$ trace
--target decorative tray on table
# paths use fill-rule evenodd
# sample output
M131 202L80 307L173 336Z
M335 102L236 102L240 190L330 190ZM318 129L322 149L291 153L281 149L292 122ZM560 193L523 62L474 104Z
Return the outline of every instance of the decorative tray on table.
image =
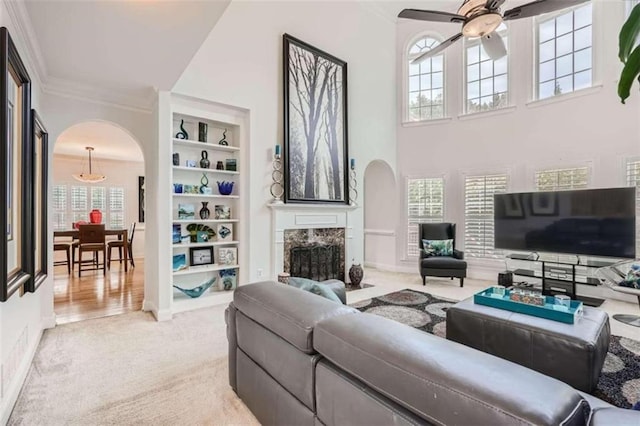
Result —
M578 316L582 314L583 308L583 302L572 300L567 300L565 304L558 303L555 297L541 295L540 293L528 292L520 290L511 290L500 288L492 287L474 295L474 303L551 320L571 324L573 324Z

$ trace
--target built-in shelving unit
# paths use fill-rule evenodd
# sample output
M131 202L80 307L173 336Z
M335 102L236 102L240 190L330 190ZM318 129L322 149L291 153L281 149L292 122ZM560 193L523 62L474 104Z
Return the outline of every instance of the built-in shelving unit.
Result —
M171 311L175 313L209 306L231 300L231 291L239 282L241 270L239 264L240 252L242 248L241 233L240 207L245 195L241 193L240 185L245 172L241 159L240 130L238 123L221 121L204 111L200 114L191 107L181 111L178 107L172 113L172 125L171 152L166 154L172 159L171 175L172 191L171 204L172 234L171 249L173 260L170 272L171 284L184 288L194 288L215 277L217 282L198 298L191 298L173 287ZM231 195L220 194L217 181L235 182ZM225 250L235 250L235 256L220 257ZM189 193L179 192L181 183L183 187L191 186ZM183 130L187 131L187 138L177 137ZM215 169L221 163L227 170ZM226 233L224 239L219 237L220 232ZM206 127L206 134L201 134L200 130ZM219 144L223 138L228 145ZM202 158L208 159L208 166Z

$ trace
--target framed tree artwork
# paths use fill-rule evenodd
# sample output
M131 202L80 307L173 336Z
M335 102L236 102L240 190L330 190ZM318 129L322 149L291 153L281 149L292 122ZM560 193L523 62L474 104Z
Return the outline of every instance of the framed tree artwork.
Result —
M33 227L34 232L33 237L34 251L33 274L27 285L26 290L30 292L35 292L45 280L47 276L48 252L47 200L48 174L48 134L41 119L35 110L32 110L31 119L31 124L33 132L33 217L34 224Z
M0 301L5 301L13 294L27 285L32 276L34 260L33 252L33 185L31 115L31 88L29 75L6 28L2 27L0 31L0 75L0 171L3 175L0 181L0 225L6 234L0 243Z
M339 59L285 33L283 37L284 84L285 202L349 204L347 172L346 167L348 155L347 110L347 63Z

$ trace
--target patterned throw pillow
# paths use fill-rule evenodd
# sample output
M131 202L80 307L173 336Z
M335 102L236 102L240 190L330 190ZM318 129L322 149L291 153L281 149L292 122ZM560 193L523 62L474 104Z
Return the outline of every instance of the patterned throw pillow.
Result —
M453 239L448 239L446 240L423 240L423 247L424 251L427 256L453 256Z

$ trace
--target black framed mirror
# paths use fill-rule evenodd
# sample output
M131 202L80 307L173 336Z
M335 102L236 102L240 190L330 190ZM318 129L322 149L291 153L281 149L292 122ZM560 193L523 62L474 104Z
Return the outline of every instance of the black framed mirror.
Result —
M0 165L0 169L4 175L0 182L0 227L4 228L5 236L0 244L0 301L5 301L18 290L25 288L32 276L33 266L33 193L31 113L31 83L28 73L6 28L2 27L0 31L0 66L2 70L0 80Z
M32 109L31 120L31 126L33 133L32 143L33 173L33 240L34 257L32 278L28 281L26 291L31 292L35 292L39 286L43 284L48 274L48 201L48 133L40 117L34 109Z

